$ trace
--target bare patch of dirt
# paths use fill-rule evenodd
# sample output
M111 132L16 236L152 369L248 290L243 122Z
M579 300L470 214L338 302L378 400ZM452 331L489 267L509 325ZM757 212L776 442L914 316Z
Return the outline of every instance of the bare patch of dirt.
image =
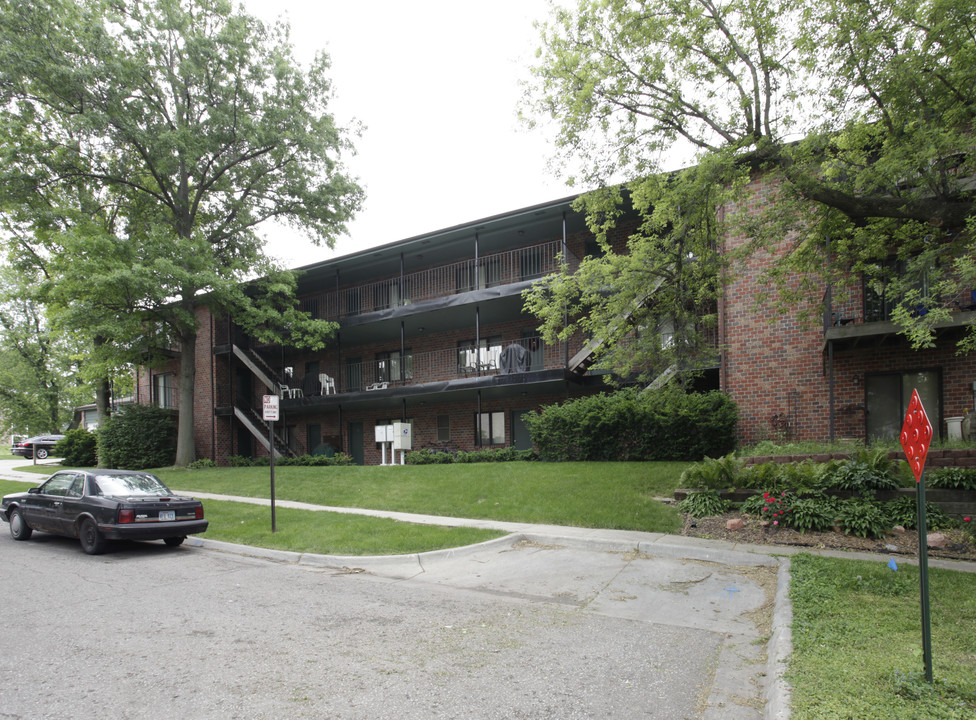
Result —
M880 539L863 538L838 532L813 532L801 533L793 529L761 525L759 518L746 514L731 513L723 515L705 518L693 518L686 515L681 535L723 540L731 542L760 545L777 545L816 549L833 549L876 553L897 556L918 557L918 532L911 530L900 533L892 532ZM976 561L976 547L961 529L931 531L942 533L948 539L945 549L928 548L928 557ZM729 519L743 519L744 527L738 530L728 530L725 525Z

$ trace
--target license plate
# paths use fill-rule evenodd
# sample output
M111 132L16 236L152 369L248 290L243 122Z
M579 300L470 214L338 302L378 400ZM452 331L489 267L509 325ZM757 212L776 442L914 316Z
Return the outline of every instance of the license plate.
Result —
M175 521L175 511L171 510L167 511L159 511L159 521Z

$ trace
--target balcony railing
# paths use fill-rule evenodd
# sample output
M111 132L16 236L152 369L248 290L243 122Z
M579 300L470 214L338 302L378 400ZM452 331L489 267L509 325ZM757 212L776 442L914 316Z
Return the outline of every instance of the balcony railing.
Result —
M546 243L464 261L443 265L385 280L323 293L303 299L301 308L315 317L332 320L398 307L432 299L454 295L481 289L537 279L554 272L559 268L564 247L560 240ZM570 268L578 267L579 259L567 250Z
M292 388L297 388L290 397L305 397L353 392L381 390L399 386L416 385L483 376L512 374L562 368L566 366L565 343L547 344L537 337L512 340L479 348L468 346L400 355L384 359L327 367L320 373L293 379Z
M897 304L897 300L880 296L865 289L860 296L848 296L836 299L828 289L823 298L824 313L823 324L825 332L835 327L885 322L891 322L893 311ZM964 293L942 305L953 312L971 312L976 310L976 290L971 290L968 295ZM928 311L921 305L917 311L920 316Z

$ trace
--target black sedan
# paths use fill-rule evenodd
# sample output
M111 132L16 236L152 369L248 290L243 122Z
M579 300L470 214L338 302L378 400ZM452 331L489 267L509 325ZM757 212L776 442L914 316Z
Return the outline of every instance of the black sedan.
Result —
M31 460L36 455L37 459L44 460L49 456L50 452L57 443L66 436L57 434L51 434L32 437L12 445L11 452L14 455L19 455Z
M208 525L201 502L192 498L177 496L151 473L119 470L63 470L50 477L39 487L3 497L0 510L3 519L9 523L11 537L15 540L28 540L35 530L79 538L84 551L92 555L102 553L109 539L151 540L162 539L169 546L179 546L189 534L205 532Z

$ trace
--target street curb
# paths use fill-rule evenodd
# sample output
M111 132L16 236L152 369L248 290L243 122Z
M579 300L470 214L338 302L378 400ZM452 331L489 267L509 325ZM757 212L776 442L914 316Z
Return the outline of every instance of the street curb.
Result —
M793 619L792 606L789 596L791 577L791 560L787 557L781 557L780 562L772 622L772 631L767 647L767 673L768 683L765 689L766 703L764 714L765 720L789 720L791 713L791 689L784 677L793 650L792 639L792 623Z

